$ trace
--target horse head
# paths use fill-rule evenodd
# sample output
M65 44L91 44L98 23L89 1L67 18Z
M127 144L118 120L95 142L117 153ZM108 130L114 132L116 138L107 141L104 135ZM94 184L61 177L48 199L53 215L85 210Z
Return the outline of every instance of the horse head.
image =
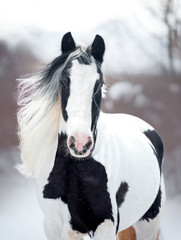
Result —
M105 49L104 41L101 36L97 35L96 36L91 46L86 49L83 49L79 46L76 47L74 40L70 32L63 36L61 45L62 55L69 56L64 68L61 72L60 80L61 86L61 102L63 121L65 122L63 131L67 134L67 146L72 156L82 158L90 155L95 143L95 134L96 126L99 114L102 95L102 87L104 82L101 66Z

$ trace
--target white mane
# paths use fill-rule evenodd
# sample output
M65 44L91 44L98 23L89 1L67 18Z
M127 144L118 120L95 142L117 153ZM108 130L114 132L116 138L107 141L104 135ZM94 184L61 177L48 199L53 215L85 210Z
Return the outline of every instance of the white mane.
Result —
M70 54L64 64L57 69L54 74L53 77L46 82L45 81L43 74L37 74L34 76L18 80L19 82L19 95L18 104L20 108L17 115L18 121L18 132L20 143L21 157L23 164L23 168L22 172L27 175L38 175L40 169L43 163L54 159L57 147L58 137L58 132L60 123L61 111L61 102L60 100L61 96L60 94L61 90L59 84L59 76L69 60L71 58L80 53L81 49L77 49L77 50Z

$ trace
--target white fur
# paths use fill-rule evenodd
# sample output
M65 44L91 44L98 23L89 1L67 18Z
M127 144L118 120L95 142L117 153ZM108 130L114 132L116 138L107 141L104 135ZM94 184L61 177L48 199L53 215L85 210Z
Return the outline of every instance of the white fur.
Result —
M126 114L104 114L102 113L98 122L98 131L97 142L93 156L97 160L105 166L109 181L108 182L108 186L112 197L111 202L115 203L115 195L117 190L122 182L126 181L129 186L129 190L126 195L125 204L123 204L120 209L120 225L119 229L120 231L128 227L142 217L154 200L159 188L160 180L159 165L147 138L142 132L152 128L151 126L140 119ZM122 215L124 219L122 221Z
M91 126L91 122L92 118L91 114L92 102L93 92L96 80L100 79L99 78L99 74L97 72L97 68L95 62L89 65L81 64L76 60L74 60L73 63L70 74L70 94L67 105L66 109L68 116L67 126L66 130L68 137L78 135L76 140L81 142L84 135L86 140L86 138L91 137L92 139ZM87 151L82 157L89 155L89 151ZM73 155L73 152L70 153Z
M38 178L38 194L40 205L45 215L45 228L47 236L49 240L64 240L79 239L83 236L71 230L70 223L70 214L67 205L62 202L61 199L44 199L42 195L43 190L53 166L57 147L58 133L62 131L67 132L70 136L74 131L83 132L90 135L91 117L91 106L93 90L95 83L98 78L96 66L94 61L89 65L80 64L74 59L70 75L71 80L70 93L66 109L69 117L67 123L63 121L61 110L59 82L59 76L64 67L69 59L79 54L83 50L78 49L67 59L66 63L57 70L54 75L48 86L40 87L42 79L38 77L21 80L20 87L21 91L19 103L21 107L18 114L20 145L25 174L35 174ZM123 230L138 221L150 207L157 195L160 184L160 177L159 166L155 155L151 147L151 143L143 132L149 129L154 130L151 126L138 118L129 115L121 114L107 114L101 113L97 125L97 138L95 148L92 154L93 158L105 167L108 179L108 192L109 190L112 206L113 216L115 220L114 224L107 220L98 227L93 238L99 240L109 240L115 238L116 227L117 223L117 214L116 193L121 183L125 181L129 184L129 190L119 211L120 215L120 220L119 231Z
M162 216L164 211L165 201L165 189L163 177L162 175L161 182L161 193L162 191L161 198L161 205L160 212L155 219L152 220L148 222L146 221L140 221L135 223L137 224L134 224L134 228L136 232L136 234L137 240L144 240L142 239L151 240L156 240L157 238L157 236L161 236L160 224ZM161 239L160 237L157 239Z
M91 123L91 113L92 101L93 91L95 84L96 80L100 79L99 78L95 62L94 62L90 65L79 64L78 60L75 60L74 59L72 68L70 74L70 78L71 82L70 87L70 95L68 99L67 107L66 108L68 115L67 128L67 132L70 137L73 131L74 132L85 132L89 131L88 135L89 133L90 135Z
M48 113L45 114L46 110L46 100L42 99L42 101L38 100L32 102L28 110L28 108L21 109L18 115L20 128L19 131L20 140L21 158L23 162L23 173L27 175L36 175L38 174L42 164L45 163L54 157L57 146L57 134L59 126L60 117L61 109L60 101L58 99L57 103L52 106ZM28 111L34 108L36 111L34 115L30 116Z

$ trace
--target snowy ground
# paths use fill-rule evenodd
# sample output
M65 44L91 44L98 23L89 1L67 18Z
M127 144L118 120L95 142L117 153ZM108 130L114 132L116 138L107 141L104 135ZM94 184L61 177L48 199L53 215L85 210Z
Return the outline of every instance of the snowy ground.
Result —
M16 150L8 153L5 152L0 155L0 187L1 191L0 206L0 239L5 240L46 240L43 230L43 216L39 208L36 198L36 193L35 182L31 179L27 179L20 175L18 171L12 166L19 157Z
M36 193L35 182L31 179L26 179L18 173L16 169L14 169L13 164L19 160L19 156L16 150L9 152L1 152L0 157L0 187L1 191L0 204L0 239L5 240L45 240L46 238L43 231L43 216L39 208L36 198ZM180 239L181 233L181 195L173 198L169 198L167 201L164 217L162 223L162 234L164 240Z

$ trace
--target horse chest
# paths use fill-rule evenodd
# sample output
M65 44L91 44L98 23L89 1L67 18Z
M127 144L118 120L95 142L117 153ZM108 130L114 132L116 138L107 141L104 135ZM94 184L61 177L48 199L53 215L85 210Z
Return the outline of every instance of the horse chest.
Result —
M94 232L99 224L100 224L106 219L110 219L113 221L111 200L109 194L107 190L107 177L106 172L104 166L99 163L92 158L84 161L78 161L74 159L66 159L61 156L57 153L54 166L50 174L48 179L48 183L45 187L43 192L44 198L48 198L55 199L61 198L62 202L67 203L71 218L70 223L73 229L82 233L86 233L92 231Z

